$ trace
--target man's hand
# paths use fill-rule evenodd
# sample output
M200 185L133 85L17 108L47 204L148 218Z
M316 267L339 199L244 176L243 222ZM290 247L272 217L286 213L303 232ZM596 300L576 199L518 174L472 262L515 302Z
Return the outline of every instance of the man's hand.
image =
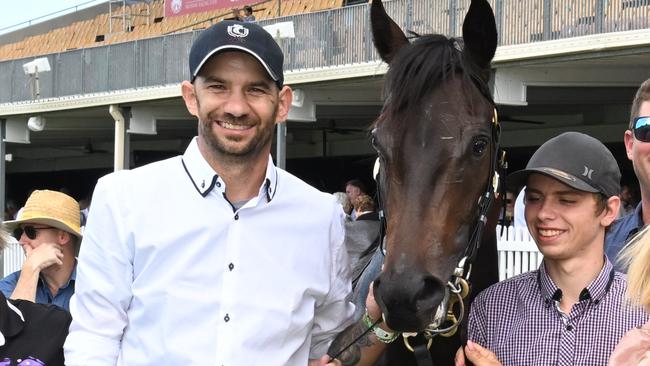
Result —
M468 340L463 353L463 347L459 348L455 357L455 366L465 366L465 356L476 366L500 366L502 365L494 353L474 342Z
M27 270L33 273L38 272L48 267L56 264L61 265L63 264L63 257L64 257L62 249L60 245L52 243L43 243L36 248L32 248L30 245L22 245L26 255L26 259L23 265L23 270Z

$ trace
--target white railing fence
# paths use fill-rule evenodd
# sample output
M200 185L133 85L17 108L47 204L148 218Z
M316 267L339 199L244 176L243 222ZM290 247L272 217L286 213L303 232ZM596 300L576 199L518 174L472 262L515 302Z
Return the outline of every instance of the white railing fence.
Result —
M8 275L16 271L20 270L24 261L24 254L23 250L16 240L11 236L9 241L1 256L2 260L0 269L2 269L3 277Z
M527 229L525 228L505 227L501 236L501 228L499 225L497 229L499 264L499 279L503 280L528 271L537 269L541 262L543 257L537 248ZM15 239L12 240L2 254L2 258L0 272L5 276L19 270L22 266L24 259L24 254L22 249Z
M520 228L512 226L503 228L503 235L501 235L501 226L497 226L497 244L499 259L499 279L503 280L525 272L537 269L542 262L543 256L539 251L527 228Z

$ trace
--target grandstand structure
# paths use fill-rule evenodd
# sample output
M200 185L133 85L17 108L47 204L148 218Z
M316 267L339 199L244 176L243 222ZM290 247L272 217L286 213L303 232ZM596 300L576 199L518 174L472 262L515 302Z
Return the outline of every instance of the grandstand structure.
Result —
M196 131L196 122L187 112L180 97L180 82L190 77L187 62L190 44L199 31L220 20L235 17L232 8L165 18L163 0L136 1L108 0L88 10L76 12L5 35L0 35L0 83L0 117L2 136L0 159L0 189L20 201L27 184L45 172L91 171L95 174L129 168L182 152ZM491 84L503 123L502 143L513 152L511 168L520 167L534 148L550 137L568 129L586 132L609 144L623 164L625 160L622 141L631 100L638 84L650 75L650 2L633 0L491 0L500 36ZM367 128L381 110L383 77L388 67L380 62L371 42L368 2L338 0L262 0L252 5L258 22L272 32L289 27L293 30L293 37L273 33L285 53L286 83L299 90L300 102L294 108L274 148L274 158L314 185L330 191L352 176L370 174L373 151L367 140ZM386 9L403 28L419 33L440 33L460 37L462 20L471 0L385 0ZM48 60L51 71L26 74L23 65L42 58ZM345 175L340 181L321 177L335 174Z
M69 25L50 30L41 34L34 35L13 43L0 45L0 61L80 49L138 40L182 32L203 29L220 20L233 18L237 7L218 9L206 12L167 17L164 16L163 0L144 1L108 0L107 5L101 4L106 10L92 18L76 21ZM341 7L344 0L266 0L254 5L254 14L259 21L284 16L289 16Z

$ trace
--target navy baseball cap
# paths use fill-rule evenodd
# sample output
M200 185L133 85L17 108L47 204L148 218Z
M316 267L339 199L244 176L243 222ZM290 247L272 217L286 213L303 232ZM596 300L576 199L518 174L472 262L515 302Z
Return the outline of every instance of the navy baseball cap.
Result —
M595 193L601 193L607 197L618 195L620 191L620 183L621 175L618 163L608 148L596 139L583 133L573 132L566 132L549 140L539 147L529 161L525 169L514 172L507 177L508 184L513 188L518 189L525 185L530 174L535 173L547 175L577 190Z
M191 47L189 58L190 75L192 83L208 59L219 52L227 50L235 50L245 52L256 58L263 66L271 78L281 89L283 85L283 63L284 59L282 51L278 44L264 28L254 23L226 20L220 22L201 32Z

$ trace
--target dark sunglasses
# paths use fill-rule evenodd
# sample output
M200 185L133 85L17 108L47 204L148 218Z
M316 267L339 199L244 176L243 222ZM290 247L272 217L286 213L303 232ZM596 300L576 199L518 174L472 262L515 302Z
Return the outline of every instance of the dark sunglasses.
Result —
M641 116L634 119L633 131L635 139L644 142L650 142L650 116Z
M49 229L53 229L50 227L36 227L28 225L25 226L16 228L13 233L14 239L15 237L18 241L20 239L23 233L31 240L34 240L37 236L38 231L40 230Z

